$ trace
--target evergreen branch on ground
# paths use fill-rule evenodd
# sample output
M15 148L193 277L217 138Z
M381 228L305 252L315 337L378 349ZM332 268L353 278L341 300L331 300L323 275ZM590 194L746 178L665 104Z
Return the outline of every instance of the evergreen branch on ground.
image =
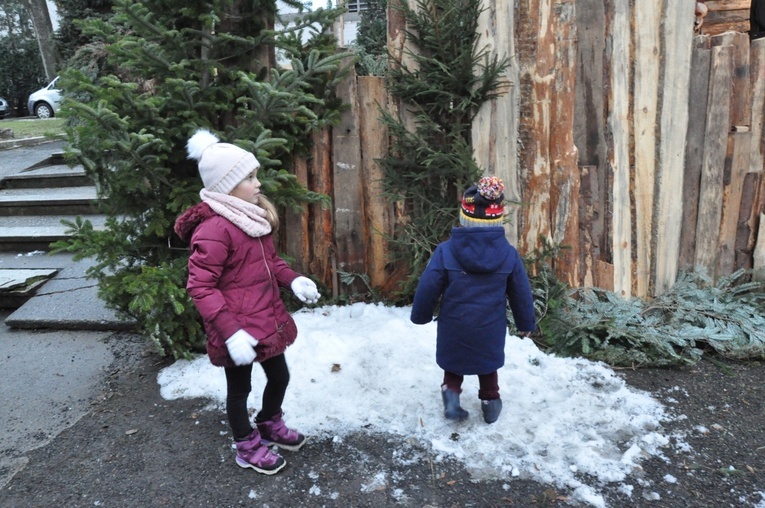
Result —
M651 301L624 299L611 292L594 288L569 289L558 280L547 265L542 265L540 273L532 279L537 309L542 345L554 353L563 356L581 356L616 366L629 367L683 365L696 363L705 353L732 359L765 359L765 284L758 282L743 282L749 274L741 270L714 283L709 277L696 273L683 273L669 291Z

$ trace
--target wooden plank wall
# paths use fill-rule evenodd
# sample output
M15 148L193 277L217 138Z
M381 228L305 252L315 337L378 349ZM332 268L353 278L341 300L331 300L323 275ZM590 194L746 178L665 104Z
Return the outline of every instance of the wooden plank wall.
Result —
M629 0L614 0L611 21L607 26L611 27L608 32L612 40L611 77L608 98L609 113L608 130L610 134L608 161L612 178L612 232L611 241L612 263L614 272L613 291L628 298L632 293L632 225L633 209L630 197L630 171L632 162L630 156L630 138L633 132L630 126L630 93L631 31L630 27L631 13Z
M525 22L516 24L516 39L519 67L519 131L518 140L522 148L517 159L521 185L521 206L518 212L518 248L523 252L530 252L541 247L540 239L545 238L566 247L558 256L553 266L559 278L572 286L579 284L579 197L580 181L577 150L573 137L576 70L576 31L575 2L570 0L536 1L520 2L516 16ZM477 128L474 137L491 137L493 132Z
M364 208L365 212L362 222L364 227L364 241L366 245L366 271L370 278L370 282L373 287L384 287L389 282L387 244L386 238L392 237L393 233L392 227L394 214L392 206L382 195L382 172L376 160L386 155L388 151L388 138L386 126L379 121L379 108L385 108L387 104L387 95L384 78L370 76L358 77L358 89L360 124L360 140L362 160L362 184Z
M332 203L331 208L318 205L305 206L300 210L286 210L280 234L281 247L295 269L312 276L331 288L333 296L366 293L367 287L358 279L351 285L342 284L339 276L340 272L368 275L373 287L388 287L392 292L396 285L389 280L388 249L385 238L393 234L393 206L382 196L381 171L375 160L388 153L387 129L379 119L379 108L387 108L387 94L382 77L358 77L352 72L339 86L338 94L348 106L337 126L314 134L312 155L308 158L296 160L292 169L299 181L309 189L329 196Z
M611 169L607 162L607 138L611 137L606 127L609 113L606 95L602 91L608 87L611 69L603 55L606 53L606 44L610 37L611 24L605 21L612 18L611 9L606 10L606 3L599 0L577 0L576 5L577 55L574 116L577 120L573 129L574 142L578 149L581 175L580 221L582 235L580 243L580 277L577 286L589 286L613 289L613 270L610 264L611 252L610 232L611 228Z
M765 180L763 176L764 158L765 151L763 145L763 128L765 104L765 39L758 39L751 42L750 51L750 68L751 98L752 104L751 131L750 166L744 180L735 245L735 269L741 268L748 269L752 268L752 257L758 238L762 239L759 243L760 250L765 242L765 238L758 234L761 213L765 212Z
M685 141L688 134L691 60L693 36L683 21L689 17L687 5L680 2L666 2L664 16L669 19L679 19L681 23L662 23L661 38L665 50L661 70L663 87L660 92L660 120L658 124L658 158L656 179L657 191L654 218L654 234L651 241L656 243L651 260L651 277L649 295L662 294L674 284L678 273L679 252L682 223L682 200L677 199L677 190L684 188L684 169Z
M581 178L578 163L578 150L573 141L573 127L575 120L573 107L553 107L551 116L550 151L552 170L550 216L552 240L555 244L570 246L558 253L554 266L558 277L570 285L575 285L579 279L580 244L579 239L579 207ZM575 5L574 1L561 1L553 4L552 30L555 35L555 52L556 68L552 99L554 104L574 104L576 81L576 38Z
M694 38L694 45L692 50L691 73L688 104L689 118L685 156L683 195L682 225L679 246L678 269L682 271L691 271L694 267L699 196L706 127L711 55L711 38L706 36L699 36Z
M514 31L515 10L512 3L504 0L484 0L484 8L479 18L479 24L482 28L480 45L485 47L491 58L503 59L510 56L508 68L505 75L504 94L484 105L478 113L473 123L472 142L476 162L487 174L501 177L505 185L505 197L508 203L505 209L507 220L505 224L506 235L511 244L518 245L519 219L522 208L521 184L518 161L519 152L520 88L516 86L519 81L520 71L519 60L514 57L516 50Z
M657 165L658 161L657 154L659 107L659 90L656 84L660 82L661 59L662 55L660 34L662 11L660 2L647 2L641 6L642 11L635 19L635 47L634 104L633 126L634 132L634 175L636 275L635 280L635 295L642 297L648 296L649 292L651 269L654 215L654 195L656 188Z
M519 141L522 149L519 155L519 167L521 178L522 207L519 216L519 237L517 247L523 252L529 252L538 247L540 237L551 238L550 204L551 194L550 140L555 72L555 34L553 29L552 12L555 1L539 0L528 0L518 4L516 16L524 21L515 25L516 46L520 69L518 85L520 93L520 112Z
M750 28L749 21L751 0L706 0L705 3L708 9L708 14L703 18L703 22L699 30L699 34L712 35L718 35L729 31L742 33L746 33Z
M719 277L753 265L755 253L762 257L761 217L765 214L765 190L763 125L765 113L765 38L749 42L747 34L693 35L693 3L651 1L637 10L633 0L526 0L516 3L488 0L480 21L482 41L493 55L511 56L505 95L484 105L472 128L476 160L486 173L501 176L505 182L510 222L506 226L507 237L525 255L541 247L540 236L565 247L553 265L558 275L572 286L593 286L647 299L672 287L679 271L702 270ZM397 272L390 266L386 236L395 235L403 217L401 209L381 197L380 170L374 160L388 153L387 134L377 115L381 106L408 121L406 112L388 98L382 78L351 76L337 91L350 106L337 127L316 134L312 157L296 163L295 174L310 189L333 197L330 210L315 206L285 216L284 247L299 268L330 285L335 295L364 291L363 287L345 287L338 282L337 271L367 273L373 286L394 290ZM406 59L406 26L397 9L389 17L389 47L393 66ZM707 4L732 7L732 1Z
M354 274L366 273L366 253L367 243L365 235L366 223L364 188L367 182L363 181L363 173L360 138L360 124L361 120L356 73L351 71L350 76L339 84L336 91L337 95L348 107L341 115L339 124L333 128L332 158L333 164L333 184L332 195L334 219L334 239L337 255L336 271ZM361 281L357 280L351 288L351 292L361 292L365 289ZM349 54L346 64L352 63L352 58Z

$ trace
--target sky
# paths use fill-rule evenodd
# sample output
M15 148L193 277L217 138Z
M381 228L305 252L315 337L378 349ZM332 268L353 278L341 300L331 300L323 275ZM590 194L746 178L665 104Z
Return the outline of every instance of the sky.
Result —
M676 417L650 394L631 388L607 366L582 359L565 359L543 354L530 339L507 336L505 366L498 372L503 409L498 421L490 426L482 420L476 376L466 376L460 402L471 415L465 423L444 420L440 389L443 373L435 362L436 324L414 325L409 320L410 307L399 308L360 303L347 306L328 306L305 309L293 314L299 330L298 340L285 352L292 377L283 406L288 425L313 438L341 440L352 433L388 434L401 437L402 448L391 450L396 460L409 461L425 458L412 456L416 451L404 443L408 439L418 440L438 461L449 458L461 461L474 479L505 479L511 491L513 478L525 478L548 483L570 492L573 499L597 508L606 506L598 485L608 483L630 496L640 480L634 475L643 459L687 446L679 436L665 435L661 424ZM205 355L190 361L177 361L157 375L162 397L168 400L183 398L207 398L211 402L208 409L221 412L224 419L225 381L224 370L211 365ZM261 368L253 369L253 388L248 407L256 409L265 380ZM660 486L656 486L652 496L660 498ZM454 432L460 433L458 442L449 438ZM667 474L666 482L677 481Z

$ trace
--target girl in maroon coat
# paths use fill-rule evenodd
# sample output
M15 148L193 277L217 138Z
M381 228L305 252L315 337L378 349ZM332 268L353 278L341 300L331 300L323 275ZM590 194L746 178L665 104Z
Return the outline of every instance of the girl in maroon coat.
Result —
M263 474L274 474L286 465L285 460L267 447L271 444L289 450L297 450L305 443L305 436L285 426L281 407L289 380L289 373L284 354L285 349L296 340L297 329L280 296L280 287L290 287L297 297L305 303L315 303L320 298L316 286L311 280L295 272L276 254L271 233L279 225L275 208L261 193L256 174L260 164L252 154L234 145L222 143L209 131L199 130L190 139L187 146L189 158L196 159L204 186L200 194L203 202L189 209L176 220L175 233L191 244L187 290L203 320L208 339L207 350L211 363L224 368L227 381L226 411L237 449L236 462L241 467L254 469ZM252 427L247 410L247 399L251 390L251 374L254 360L261 364L267 379L262 398L262 406Z

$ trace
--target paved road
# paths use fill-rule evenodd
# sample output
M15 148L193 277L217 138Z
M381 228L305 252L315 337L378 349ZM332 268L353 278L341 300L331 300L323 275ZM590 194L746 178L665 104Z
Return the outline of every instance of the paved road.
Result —
M13 330L2 324L0 328L0 370L2 377L0 384L0 400L4 401L0 415L0 489L27 463L26 453L48 443L61 432L75 423L91 409L91 401L100 394L105 372L115 358L106 340L113 332L41 330ZM9 312L1 311L0 318L4 321Z
M13 309L0 309L0 402L0 489L27 463L26 453L46 444L65 429L74 424L90 410L92 399L100 394L107 369L115 358L107 339L114 334L110 331L34 330L11 329L4 322ZM68 283L67 291L50 292L50 296L33 298L29 303L36 302L32 308L25 306L27 314L47 316L49 326L57 320L56 316L66 316L74 311L79 315L93 315L100 319L104 315L103 304L91 294L78 294L71 286L79 284L93 285L92 281L85 281L82 267L72 262L70 256L29 255L29 253L1 253L0 268L35 268L50 267L60 269L62 273L76 274L56 283ZM53 153L63 149L64 142L60 141L0 151L0 178L17 173L47 158ZM38 293L43 292L55 279L45 285Z

